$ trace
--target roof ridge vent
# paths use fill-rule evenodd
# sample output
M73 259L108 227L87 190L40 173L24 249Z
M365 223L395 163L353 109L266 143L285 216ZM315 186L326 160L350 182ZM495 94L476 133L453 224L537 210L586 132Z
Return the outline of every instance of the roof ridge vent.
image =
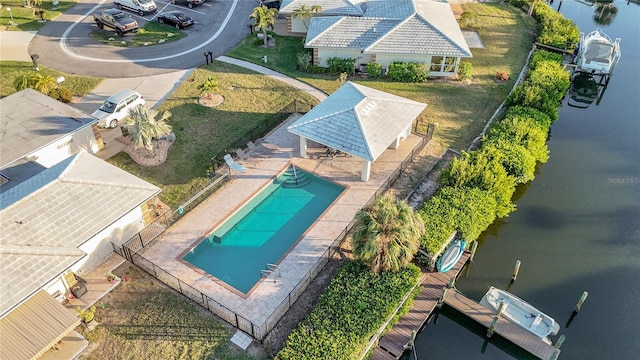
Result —
M367 114L378 105L373 101L369 103L362 108L361 111L363 114Z

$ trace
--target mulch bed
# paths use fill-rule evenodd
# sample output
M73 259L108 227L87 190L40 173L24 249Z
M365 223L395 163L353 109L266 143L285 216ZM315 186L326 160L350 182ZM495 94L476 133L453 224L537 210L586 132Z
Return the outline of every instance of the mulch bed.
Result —
M173 133L165 139L152 140L153 148L151 152L144 148L138 148L134 146L130 136L122 136L115 139L127 145L123 150L139 165L147 167L151 167L161 165L167 159L168 151L171 146L175 141L175 136Z

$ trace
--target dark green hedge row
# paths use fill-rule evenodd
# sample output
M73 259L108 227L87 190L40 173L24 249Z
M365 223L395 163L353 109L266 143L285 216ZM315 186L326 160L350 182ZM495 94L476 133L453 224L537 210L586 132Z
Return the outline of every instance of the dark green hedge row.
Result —
M290 335L283 349L274 358L279 360L290 359L358 359L370 339L393 312L404 296L417 282L421 275L420 269L412 264L396 274L389 272L378 274L372 273L369 268L354 260L344 265L328 287L311 313Z
M534 7L532 16L538 21L540 28L540 34L537 40L539 43L552 46L560 49L571 48L579 42L579 29L571 20L566 18L561 14L557 12L550 6L543 1L537 0Z
M552 121L556 119L560 101L569 87L569 74L560 66L561 59L554 54L544 51L533 54L526 80L516 88L506 103L511 106L502 120L492 125L483 138L482 146L476 151L464 152L443 171L440 180L441 187L435 195L424 204L420 211L426 230L425 235L421 240L421 245L429 254L436 254L453 231L457 231L468 241L474 241L497 218L506 216L516 208L511 199L517 185L531 181L534 177L535 165L548 161L549 153L546 142Z
M527 79L520 83L505 102L506 106L520 105L536 109L544 113L550 117L553 122L558 118L558 110L560 103L570 84L570 76L561 63L557 61L544 59L549 56L547 51L540 51L543 55L531 63Z

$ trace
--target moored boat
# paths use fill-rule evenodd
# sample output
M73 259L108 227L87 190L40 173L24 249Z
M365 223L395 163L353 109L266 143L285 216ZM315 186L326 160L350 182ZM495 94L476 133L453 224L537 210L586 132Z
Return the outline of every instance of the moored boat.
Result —
M497 312L501 302L504 302L504 304L501 315L513 323L527 330L540 338L547 343L552 343L547 337L550 335L556 335L559 330L559 324L552 318L518 297L506 291L498 289L492 286L483 297L479 303L489 309Z
M607 35L603 33L599 28L587 34L581 33L580 38L579 46L576 53L575 62L578 71L587 72L600 75L610 75L613 71L621 56L620 47L620 37L614 41Z
M440 272L446 272L450 270L458 261L465 250L466 242L462 240L455 239L452 244L442 255L437 261L436 265L436 269Z

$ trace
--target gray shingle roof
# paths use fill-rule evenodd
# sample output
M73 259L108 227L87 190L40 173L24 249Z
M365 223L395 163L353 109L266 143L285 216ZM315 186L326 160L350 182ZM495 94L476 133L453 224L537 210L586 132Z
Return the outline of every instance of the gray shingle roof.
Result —
M314 17L310 21L305 46L309 48L343 48L358 49L366 53L416 54L449 56L472 57L471 52L448 3L444 1L428 0L380 0L367 2L367 10L363 17L329 16Z
M320 5L322 8L322 14L329 15L345 15L360 16L364 13L360 5L366 1L362 0L282 0L279 12L283 14L292 14L294 10L299 9L302 5L306 5L309 7L316 5Z
M0 285L0 314L42 286L85 255L78 247L122 217L160 192L159 188L85 152L80 152L0 194L0 227L1 231L0 246L0 274L12 281L2 281Z
M290 132L369 161L375 161L389 146L404 129L411 124L427 105L350 82L347 82L325 100L287 128Z
M38 91L29 88L0 99L0 106L2 110L0 116L0 169L32 152L97 121L96 119L70 106L43 94Z

